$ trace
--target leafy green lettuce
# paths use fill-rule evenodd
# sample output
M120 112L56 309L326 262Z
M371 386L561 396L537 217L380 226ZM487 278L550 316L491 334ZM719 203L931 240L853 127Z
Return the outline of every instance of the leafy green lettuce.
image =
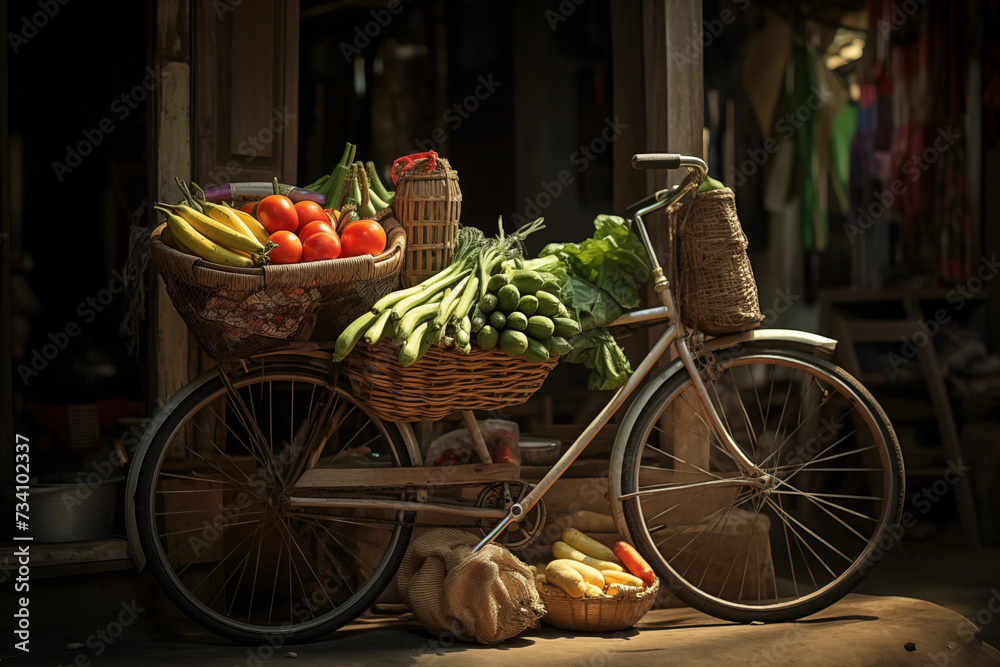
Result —
M580 243L552 243L544 247L539 254L538 262L551 262L555 257L566 269L562 288L562 301L581 324L583 332L569 341L574 349L565 357L569 363L582 363L592 371L588 379L588 387L592 390L614 390L625 384L632 372L628 357L606 327L626 311L638 307L641 303L639 289L652 276L644 244L627 226L623 218L611 215L600 215L594 220L594 235ZM546 270L555 270L551 264Z
M651 273L644 246L639 238L629 230L623 218L610 215L599 215L594 222L595 231L592 237L580 243L554 243L546 245L539 253L539 257L556 256L566 265L567 278L563 286L562 299L566 306L576 311L579 319L585 329L604 327L628 310L640 306L639 287L650 279Z

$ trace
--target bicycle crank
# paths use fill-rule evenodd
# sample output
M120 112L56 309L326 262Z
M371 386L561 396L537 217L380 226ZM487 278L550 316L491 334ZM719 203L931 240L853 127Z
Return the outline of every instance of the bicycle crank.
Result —
M546 512L543 500L539 500L533 508L523 516L509 523L494 541L515 552L525 549L535 542L544 527ZM494 482L485 486L478 496L475 503L476 507L482 507L496 509L508 509L526 497L532 486L525 482ZM497 524L496 519L483 519L477 523L483 535L489 534Z

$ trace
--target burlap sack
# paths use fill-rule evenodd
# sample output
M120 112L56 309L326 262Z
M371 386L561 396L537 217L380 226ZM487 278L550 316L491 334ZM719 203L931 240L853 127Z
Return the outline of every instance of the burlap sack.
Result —
M674 280L677 290L681 318L685 325L711 335L721 335L756 328L764 318L759 309L757 286L746 251L748 243L737 215L734 192L725 188L698 193L687 197L670 209L677 247Z
M409 545L397 574L397 584L402 600L428 632L438 635L449 634L462 641L486 644L497 644L517 635L525 629L537 627L545 611L535 587L533 571L506 549L497 545L488 545L474 555L471 550L481 538L460 529L440 528L431 530L415 538Z

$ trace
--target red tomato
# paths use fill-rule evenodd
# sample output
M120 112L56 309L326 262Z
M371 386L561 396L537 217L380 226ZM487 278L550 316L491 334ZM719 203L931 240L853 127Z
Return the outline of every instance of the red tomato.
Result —
M291 199L283 195L274 194L264 198L257 204L255 216L270 234L281 231L289 231L294 232L298 229L299 223L298 214Z
M292 231L286 230L280 230L273 233L269 236L268 240L274 243L277 247L272 248L269 254L270 261L277 264L287 264L296 263L301 260L303 251L302 243L298 237Z
M254 208L258 202L256 201L248 201L240 207L242 211L252 215Z
M296 210L298 218L298 225L297 230L300 231L310 222L315 221L328 221L329 219L323 207L314 201L306 200L295 202L294 206Z
M306 224L298 233L299 238L303 242L312 235L318 232L322 232L336 235L334 227L326 221L320 220L316 220Z
M378 222L370 219L362 219L348 224L341 232L341 240L342 248L340 257L350 257L368 254L376 255L384 250L387 242L385 231Z
M302 244L302 257L305 262L329 259L334 259L340 256L341 248L341 243L338 237L334 234L323 232L316 232L309 236Z

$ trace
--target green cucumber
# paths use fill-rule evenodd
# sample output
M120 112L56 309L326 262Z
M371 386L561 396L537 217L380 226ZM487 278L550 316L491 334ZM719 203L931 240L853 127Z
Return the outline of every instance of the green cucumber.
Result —
M497 310L492 313L489 318L489 322L497 331L503 330L506 326L506 317L501 311Z
M571 344L563 337L553 335L543 340L542 343L546 346L550 356L561 356L569 353L573 348Z
M562 287L558 281L554 280L546 280L541 286L538 291L542 291L553 295L558 297L562 291Z
M542 277L538 272L528 269L517 269L510 273L510 284L516 286L520 293L534 293L540 289L545 282Z
M505 314L508 314L516 310L520 299L520 292L517 287L511 284L503 287L497 292L497 308Z
M506 329L500 335L498 344L503 352L509 356L515 357L523 354L529 347L528 337L522 332Z
M496 295L488 292L478 301L478 307L484 314L489 315L496 309L498 300Z
M552 320L547 317L539 315L535 315L528 318L527 325L524 330L529 336L540 340L545 339L553 335L555 330L555 326Z
M508 276L503 273L499 273L490 277L487 286L488 292L496 293L504 286L510 283Z
M534 314L541 315L548 317L552 317L557 316L559 307L562 303L556 295L540 290L534 293L539 306Z
M529 317L536 313L539 303L539 301L535 295L529 294L521 296L517 308L518 311Z
M490 325L485 325L478 331L476 338L476 343L478 347L484 350L489 350L495 348L499 339L499 332Z
M540 341L531 337L527 337L527 348L520 356L531 362L541 362L546 361L549 357L549 352L545 345Z
M527 329L529 322L529 318L524 313L515 310L508 315L506 319L506 328L518 331L524 331Z
M554 317L552 319L554 326L554 334L565 338L569 338L582 332L581 324L574 319L566 317Z

